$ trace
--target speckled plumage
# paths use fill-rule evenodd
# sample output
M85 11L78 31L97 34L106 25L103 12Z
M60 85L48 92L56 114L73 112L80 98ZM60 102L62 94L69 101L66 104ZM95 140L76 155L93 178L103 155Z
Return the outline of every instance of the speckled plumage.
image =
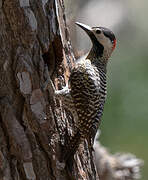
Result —
M78 121L76 125L81 135L85 137L89 135L91 136L91 132L96 130L98 127L100 118L101 118L103 110L106 94L106 72L105 72L100 68L95 66L95 64L92 64L91 60L87 59L77 64L73 70L72 70L69 81L71 89L71 96L73 100L75 109L78 115Z

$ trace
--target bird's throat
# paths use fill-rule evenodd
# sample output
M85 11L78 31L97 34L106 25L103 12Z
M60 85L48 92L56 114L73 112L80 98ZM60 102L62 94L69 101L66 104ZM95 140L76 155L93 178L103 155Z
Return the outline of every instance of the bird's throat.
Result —
M95 47L92 47L92 48L89 53L86 59L89 59L93 65L94 65L98 68L101 68L105 70L106 73L106 68L108 59L104 58L103 54L101 54L99 53L99 49Z

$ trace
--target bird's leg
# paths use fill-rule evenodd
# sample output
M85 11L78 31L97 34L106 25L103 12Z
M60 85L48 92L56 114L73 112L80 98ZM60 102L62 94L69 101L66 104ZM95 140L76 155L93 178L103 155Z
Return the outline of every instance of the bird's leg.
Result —
M59 90L56 90L54 85L50 77L48 69L48 68L47 64L45 67L45 71L44 73L46 80L42 88L44 92L45 91L48 90L51 95L52 96L53 96L58 99L62 100L64 106L73 114L74 108L73 108L74 106L72 98L70 93L70 89L68 87L68 83L63 89Z

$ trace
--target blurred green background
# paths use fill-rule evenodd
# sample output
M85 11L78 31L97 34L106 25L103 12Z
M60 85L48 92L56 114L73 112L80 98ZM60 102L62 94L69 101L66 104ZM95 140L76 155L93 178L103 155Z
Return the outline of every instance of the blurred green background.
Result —
M104 145L113 153L118 152L129 152L134 154L139 158L143 159L145 163L142 169L142 176L141 180L147 180L148 178L148 125L148 19L148 1L146 0L139 1L139 0L81 0L65 0L67 17L67 23L69 26L73 47L74 49L87 51L91 46L89 39L85 33L74 25L75 20L93 26L107 26L115 32L117 40L117 47L110 60L108 67L108 89L107 100L105 105L105 109L100 129L101 131L100 141Z

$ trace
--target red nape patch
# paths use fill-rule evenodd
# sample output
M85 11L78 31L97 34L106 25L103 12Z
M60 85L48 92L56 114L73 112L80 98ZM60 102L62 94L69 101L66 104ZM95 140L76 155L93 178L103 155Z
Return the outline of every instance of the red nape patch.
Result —
M117 40L116 42L116 38L113 42L113 46L112 50L114 50L116 46Z

